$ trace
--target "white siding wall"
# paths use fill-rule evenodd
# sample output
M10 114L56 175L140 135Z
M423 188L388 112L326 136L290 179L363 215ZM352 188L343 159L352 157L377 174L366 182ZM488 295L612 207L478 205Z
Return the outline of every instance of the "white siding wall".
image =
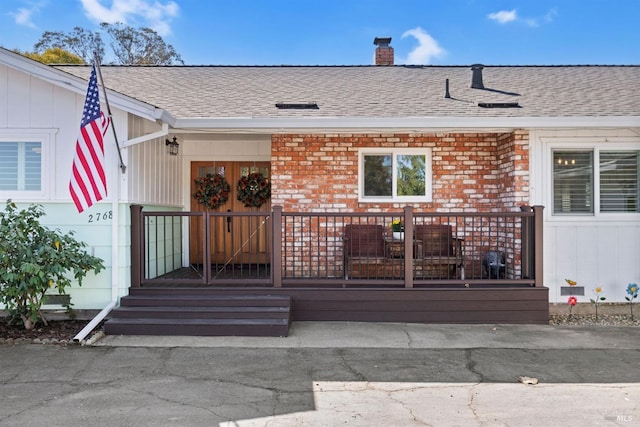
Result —
M113 277L111 269L114 240L114 221L117 216L120 223L117 230L119 271L116 275L119 295L124 294L129 283L129 238L128 205L112 203L119 193L121 201L126 191L127 177L120 172L118 158L112 131L107 132L105 144L108 197L79 215L72 203L68 191L68 186L77 135L84 103L84 93L78 94L22 72L0 65L0 135L47 135L43 149L43 161L44 191L37 195L6 194L0 191L0 205L3 210L5 200L10 197L24 207L31 203L39 203L44 206L46 214L42 219L43 224L66 232L73 230L77 239L87 243L90 252L104 260L106 270L96 276L91 273L85 280L81 289L76 286L70 291L74 307L82 309L101 309L111 300ZM113 110L115 129L121 141L127 134L127 114L120 110ZM127 165L126 150L122 153Z
M602 287L607 302L624 302L627 284L631 282L640 283L640 213L581 215L552 215L552 149L557 147L581 149L621 147L627 149L640 150L640 129L622 129L617 130L583 131L535 131L531 133L531 150L532 204L545 205L544 265L545 273L544 282L550 289L550 302L566 303L568 297L561 295L561 287L566 285L564 278L576 280L579 286L584 286L585 296L578 296L579 302L587 302L594 297L593 288Z
M128 170L128 200L133 203L144 204L152 204L162 206L182 206L181 182L182 172L181 154L174 156L169 155L165 140L173 137L173 133L167 136L146 141L127 148L129 161ZM154 128L152 123L133 117L130 121L130 139L159 130L159 128ZM181 135L177 135L181 153L183 150Z

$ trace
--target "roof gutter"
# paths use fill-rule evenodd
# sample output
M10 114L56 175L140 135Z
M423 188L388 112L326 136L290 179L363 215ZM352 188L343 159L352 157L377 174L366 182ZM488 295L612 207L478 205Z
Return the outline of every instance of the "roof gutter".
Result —
M569 128L640 128L640 116L608 116L604 117L584 116L579 117L473 117L469 118L441 117L377 118L372 117L354 118L323 117L317 118L194 118L176 119L172 127L185 130L192 129L226 132L264 132L277 133L294 131L317 132L338 131L361 132L384 131L431 131L443 129L480 129L484 130L493 129L506 130L528 128L546 129Z

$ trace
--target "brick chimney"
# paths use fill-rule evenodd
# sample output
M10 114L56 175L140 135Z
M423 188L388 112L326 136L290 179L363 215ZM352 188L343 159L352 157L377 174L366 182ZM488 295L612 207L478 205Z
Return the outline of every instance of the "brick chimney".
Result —
M389 45L391 41L391 37L385 38L380 38L376 37L374 40L374 43L377 47L375 51L375 65L384 65L382 66L394 65L394 49Z

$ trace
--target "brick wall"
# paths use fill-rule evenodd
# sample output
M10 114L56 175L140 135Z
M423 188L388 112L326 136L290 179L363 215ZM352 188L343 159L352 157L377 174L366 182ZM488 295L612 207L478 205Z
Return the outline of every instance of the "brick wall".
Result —
M390 212L397 214L405 204L394 203L359 203L357 194L358 184L358 150L367 147L396 147L407 148L428 147L432 149L432 171L433 201L428 203L412 203L415 212L512 212L529 203L528 150L528 133L522 130L509 133L376 134L272 135L272 205L282 205L285 212ZM330 277L342 275L342 226L333 224L307 224L305 219L298 223L287 224L284 228L284 275L316 277L331 269ZM464 237L465 267L468 278L481 278L481 257L489 250L511 248L507 253L508 277L517 277L520 272L520 259L515 255L520 252L521 232L520 227L487 229L486 225L474 223L474 218L468 218L469 224L460 219L453 222L458 237Z
M509 133L449 133L427 134L368 134L364 135L340 134L285 134L272 136L272 205L282 205L285 211L370 212L398 211L404 204L384 203L359 203L357 194L358 182L358 149L366 147L398 147L407 148L428 147L432 149L433 187L433 201L428 203L411 203L416 211L447 212L472 212L511 211L529 203L528 150L528 134L525 130Z

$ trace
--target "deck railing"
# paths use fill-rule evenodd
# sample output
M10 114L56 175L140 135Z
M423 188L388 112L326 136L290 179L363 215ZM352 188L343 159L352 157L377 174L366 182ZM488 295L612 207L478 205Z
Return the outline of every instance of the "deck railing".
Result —
M285 212L278 205L270 212L243 213L225 212L145 212L140 205L132 205L132 286L154 285L303 287L423 287L437 285L478 286L511 285L542 286L542 206L524 207L516 212L486 213L417 213L410 207L395 213L373 213ZM395 221L402 222L404 235L402 239L393 238L390 224Z

